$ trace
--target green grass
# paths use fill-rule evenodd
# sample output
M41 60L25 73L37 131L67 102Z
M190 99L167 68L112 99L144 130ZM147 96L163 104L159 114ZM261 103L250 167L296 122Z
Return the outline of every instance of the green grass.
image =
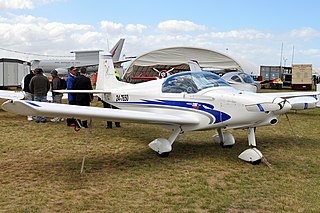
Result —
M211 140L216 131L196 132L187 132L178 137L168 158L160 158L148 147L148 143L158 137L168 137L170 132L157 126L138 124L122 123L122 128L106 130L104 121L94 120L92 134L89 141L84 173L80 176L80 171L87 131L76 132L61 123L57 124L53 123L40 124L26 121L26 117L0 111L0 212L202 212L320 212L320 139L320 108L296 113L289 113L291 128L285 116L281 116L278 125L258 128L256 134L258 147L272 165L271 169L263 164L256 166L240 161L237 156L248 147L246 131L241 130L231 131L238 143L231 149L223 149Z

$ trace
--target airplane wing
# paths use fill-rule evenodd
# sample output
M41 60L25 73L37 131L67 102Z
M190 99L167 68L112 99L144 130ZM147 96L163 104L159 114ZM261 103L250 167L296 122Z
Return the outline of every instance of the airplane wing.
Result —
M21 91L12 91L4 90L0 90L0 98L3 99L24 99L24 93ZM52 100L52 92L48 92L47 96L47 100L51 102ZM68 96L64 94L62 98L63 99L67 99L68 97Z
M23 92L19 91L12 91L4 90L0 90L0 98L5 99L23 99L24 97L24 96Z
M320 92L286 92L282 93L258 93L267 96L277 98L282 98L288 101L291 105L293 110L307 109L314 108L316 107L319 101L319 98Z
M53 90L54 92L63 93L85 93L100 94L108 94L112 93L110 91L100 90Z
M200 123L197 119L193 118L175 115L170 115L158 113L142 112L127 110L112 109L108 108L94 107L60 104L41 102L18 100L8 100L2 104L2 108L6 111L22 115L31 115L59 117L73 117L83 119L93 118L111 120L117 121L140 122L157 124L178 125L184 125L188 124L193 125Z
M284 99L289 98L297 97L310 96L315 96L320 95L320 92L276 92L272 93L258 93L261 94L271 97L275 97L286 98Z

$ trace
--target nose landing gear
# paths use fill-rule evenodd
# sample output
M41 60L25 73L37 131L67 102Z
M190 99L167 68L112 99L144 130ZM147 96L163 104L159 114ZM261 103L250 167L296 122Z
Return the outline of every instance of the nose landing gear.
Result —
M250 163L254 165L256 165L260 163L263 156L262 154L256 147L255 133L254 128L250 127L247 131L248 136L248 140L250 148L244 151L238 156L240 159Z

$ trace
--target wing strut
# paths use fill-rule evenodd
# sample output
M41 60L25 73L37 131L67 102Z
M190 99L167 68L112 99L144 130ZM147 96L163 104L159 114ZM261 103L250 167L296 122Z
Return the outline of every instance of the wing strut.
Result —
M91 134L92 120L92 118L90 118L88 126L88 129L86 139L84 146L84 154L81 167L80 174L82 174L84 169L85 160L87 155L87 150L89 138Z

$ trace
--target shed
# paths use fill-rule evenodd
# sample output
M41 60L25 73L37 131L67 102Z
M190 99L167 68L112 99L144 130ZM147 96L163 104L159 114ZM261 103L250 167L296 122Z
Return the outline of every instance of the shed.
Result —
M1 88L14 87L19 87L21 86L21 82L24 76L28 74L30 71L30 63L17 59L1 58L0 61L0 86Z

